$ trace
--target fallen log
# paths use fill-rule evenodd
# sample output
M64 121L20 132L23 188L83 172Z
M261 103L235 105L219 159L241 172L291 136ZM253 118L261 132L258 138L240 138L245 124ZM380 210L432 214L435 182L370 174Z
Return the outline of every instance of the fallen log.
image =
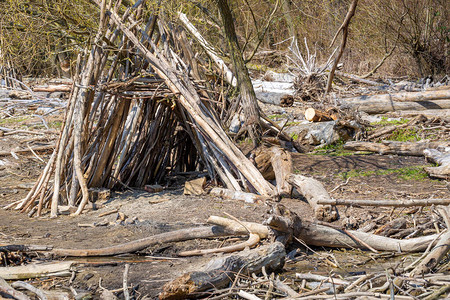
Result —
M441 99L439 100L428 100L413 102L394 102L389 100L381 101L361 101L345 102L344 106L354 107L361 111L365 112L369 114L381 114L389 112L413 110L418 111L435 109L433 110L450 109L450 99Z
M351 230L346 231L357 239L351 237L342 230L310 222L311 221L301 220L298 216L281 205L277 205L274 209L273 213L265 223L274 230L278 240L283 241L290 241L294 239L299 239L308 245L317 246L367 249L367 246L361 244L358 240L378 251L411 252L415 252L424 251L431 242L436 242L437 234L403 240L380 236L363 232Z
M300 175L296 174L291 174L286 177L288 182L294 186L305 198L313 209L315 217L319 220L330 222L335 220L338 218L338 214L336 208L330 205L323 205L318 203L318 201L323 200L330 200L331 198L328 193L323 186L318 180Z
M345 103L352 103L375 102L392 102L396 101L401 102L411 102L433 100L450 100L450 88L446 89L438 90L434 90L419 92L405 92L389 94L371 95L364 95L356 97L348 98L344 98L341 100Z
M324 205L335 205L358 206L378 206L401 207L422 206L443 205L450 205L450 199L419 199L397 200L369 200L365 199L361 200L347 199L321 199L316 203Z
M284 265L285 249L281 243L275 242L255 249L244 251L237 255L217 258L210 261L203 271L200 271L187 273L164 285L163 290L159 295L159 299L184 299L203 296L206 291L225 287L234 280L237 275L241 274L249 276L253 273L260 273L263 267L269 272L280 269Z
M443 119L445 119L450 120L450 109L428 109L426 110L411 110L399 111L395 111L395 116L402 117L412 117L420 115L422 115L428 118L439 117Z
M423 152L426 158L432 162L441 165L438 167L424 167L425 171L432 177L446 179L450 177L450 152L441 152L435 149L425 149Z
M58 256L86 257L91 256L108 256L135 252L141 250L158 243L162 243L177 242L200 238L208 238L232 235L237 233L227 232L221 226L203 226L203 227L183 229L175 231L164 233L118 245L94 249L53 249L51 253ZM248 232L244 229L240 234L245 234Z
M72 85L64 84L59 84L61 85L56 85L40 86L36 86L31 89L35 92L70 92L72 89Z
M27 279L53 276L71 276L71 271L70 269L73 263L74 262L68 261L53 263L32 264L17 266L0 268L0 277L7 280L22 280Z
M378 153L382 155L391 154L403 155L414 156L423 156L425 149L442 147L446 147L450 145L450 142L440 142L442 141L434 142L425 141L415 142L384 141L380 143L370 142L350 141L343 145L345 150L360 151L367 151L374 152Z

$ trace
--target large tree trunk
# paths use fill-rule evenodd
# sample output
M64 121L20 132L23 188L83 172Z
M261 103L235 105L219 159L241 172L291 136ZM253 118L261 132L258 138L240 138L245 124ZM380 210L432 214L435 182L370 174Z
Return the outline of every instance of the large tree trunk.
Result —
M224 30L228 41L229 49L233 62L235 75L237 79L239 89L243 108L246 119L245 126L255 146L260 142L262 133L260 121L260 114L256 96L253 87L247 68L245 64L237 38L235 30L233 18L227 0L215 0L219 9L223 23Z

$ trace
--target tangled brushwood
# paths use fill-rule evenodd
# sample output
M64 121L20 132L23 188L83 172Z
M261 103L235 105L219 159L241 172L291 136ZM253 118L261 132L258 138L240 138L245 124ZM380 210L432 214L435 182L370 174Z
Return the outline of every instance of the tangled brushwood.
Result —
M116 188L161 182L168 173L207 169L211 178L234 190L248 190L267 196L274 195L274 188L231 141L223 129L223 125L231 118L238 107L237 100L226 96L228 87L221 79L220 70L209 70L198 61L183 29L173 23L165 21L163 16L152 15L147 21L142 13L142 1L125 10L115 7L107 7L104 2L96 1L101 10L99 28L89 55L83 59L78 59L78 73L68 104L62 130L54 152L37 182L24 199L14 204L17 209L30 215L40 215L44 209L50 208L52 217L58 216L58 206L65 205L77 207L75 214L81 214L89 200L89 189L101 187ZM271 123L264 121L265 131L276 131ZM206 80L205 73L216 74L215 80ZM146 24L145 28L139 24Z

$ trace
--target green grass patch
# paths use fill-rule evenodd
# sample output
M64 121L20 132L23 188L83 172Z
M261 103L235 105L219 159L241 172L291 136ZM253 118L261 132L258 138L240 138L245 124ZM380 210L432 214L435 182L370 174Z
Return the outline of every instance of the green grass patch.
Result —
M301 124L301 122L297 122L292 121L288 122L284 125L287 126L293 126Z
M294 141L298 139L299 136L297 135L299 134L293 133L290 135L291 137Z
M366 170L356 169L346 172L339 173L338 176L345 180L346 180L350 177L364 177L371 176L390 175L395 174L399 178L405 180L416 180L420 181L428 178L428 175L423 169L424 166L411 166L413 167L408 167L396 169L372 170Z
M19 123L23 122L29 119L31 117L27 116L24 116L26 117L15 117L3 119L0 120L0 125L16 124Z
M413 128L399 128L401 129L397 129L389 135L388 140L406 142L414 141L418 141L421 140L417 129Z
M274 114L267 117L272 120L280 119L284 118L284 115L278 114Z
M62 124L62 122L60 121L53 121L55 122L49 122L48 125L50 128L61 128Z
M312 153L312 155L318 155L339 156L349 156L354 154L354 152L349 150L344 150L343 146L344 146L345 142L342 140L340 140L336 142L336 143L323 146L323 147L316 149L317 150Z
M402 118L398 120L390 120L386 117L382 117L381 121L376 122L372 122L371 125L379 125L383 126L392 125L399 125L407 123L411 120L409 119L404 119Z

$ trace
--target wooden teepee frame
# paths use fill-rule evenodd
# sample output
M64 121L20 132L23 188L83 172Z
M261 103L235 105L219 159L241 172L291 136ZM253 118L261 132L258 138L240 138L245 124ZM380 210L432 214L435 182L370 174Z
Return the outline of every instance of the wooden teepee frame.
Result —
M228 189L247 190L266 196L274 196L274 188L232 142L222 127L222 123L211 100L211 96L201 84L203 79L198 71L192 50L183 32L153 15L144 30L139 24L143 23L143 1L139 1L120 16L118 7L107 6L105 0L96 0L97 5L101 8L99 28L91 50L77 77L69 100L63 125L55 150L40 177L27 196L17 204L16 209L39 215L44 207L50 208L52 217L57 216L59 204L77 206L76 215L80 214L89 200L89 188L104 187L111 188L121 184L137 186L162 180L168 168L181 171L192 170L199 165L205 166L211 177L219 179Z

